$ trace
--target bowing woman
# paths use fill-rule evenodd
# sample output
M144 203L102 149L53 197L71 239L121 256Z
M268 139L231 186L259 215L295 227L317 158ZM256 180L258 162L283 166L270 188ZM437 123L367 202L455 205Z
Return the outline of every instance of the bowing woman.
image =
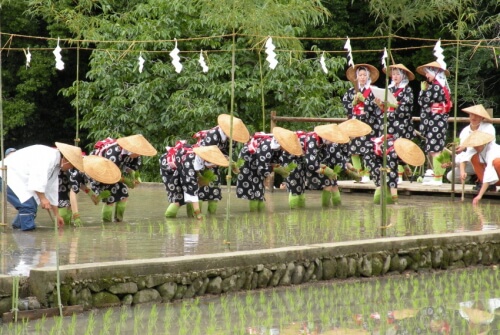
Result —
M346 73L347 78L353 83L353 87L348 90L343 97L343 103L348 119L357 119L367 124L372 128L372 132L366 136L359 137L352 140L349 147L349 151L351 156L352 164L357 171L362 171L361 157L364 160L364 165L369 166L365 160L368 153L367 148L371 138L380 136L381 118L382 112L375 102L375 98L371 90L370 85L378 79L379 75L379 71L374 67L368 64L358 64L353 67L349 67ZM361 181L368 181L365 177Z
M244 143L248 142L250 137L249 132L242 120L234 116L231 123L231 116L227 114L222 114L217 117L218 125L212 129L199 131L193 137L197 139L197 146L205 146L216 145L225 156L229 155L231 135L233 140L233 147L235 142ZM214 172L215 180L210 185L200 186L198 193L199 201L208 201L207 213L215 215L218 203L222 198L222 194L220 186L220 169L215 165L210 169ZM234 162L232 168L235 173L237 168ZM233 128L231 133L231 127Z
M249 200L250 211L260 211L264 209L265 193L264 181L273 172L281 175L285 178L289 177L290 171L280 165L282 153L287 152L296 156L303 155L302 147L296 134L289 130L279 127L273 127L273 134L260 133L256 133L251 137L249 142L244 145L239 155L244 161L237 179L236 190L237 198Z
M420 115L421 119L420 128L421 135L426 139L424 150L425 154L430 154L433 158L433 165L434 179L427 184L442 185L442 179L445 169L441 165L437 158L444 148L448 126L449 111L451 110L452 104L449 86L445 78L451 74L436 61L417 67L417 72L426 77L426 81L421 82L421 90L419 94L418 102L421 107L421 111Z

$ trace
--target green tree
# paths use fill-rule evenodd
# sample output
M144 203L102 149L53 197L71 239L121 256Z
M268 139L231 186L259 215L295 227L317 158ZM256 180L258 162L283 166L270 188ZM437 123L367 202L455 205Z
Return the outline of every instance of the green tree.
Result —
M204 2L164 1L156 0L116 3L104 1L80 2L76 8L64 2L54 2L48 7L43 0L31 1L33 14L39 14L55 24L65 22L71 31L94 47L86 80L79 81L78 100L73 99L72 105L83 113L82 127L87 128L91 139L96 140L109 136L115 137L135 133L142 133L158 148L174 144L175 140L188 138L198 130L213 127L218 114L231 110L231 94L234 89L235 115L241 117L253 132L261 129L262 93L267 110L279 108L295 115L323 115L328 111L340 107L339 101L332 100L331 91L342 89L333 73L326 76L322 73L317 59L304 59L301 41L294 36L306 32L306 24L320 24L327 13L318 1L271 1L258 3L251 1ZM274 40L278 47L296 51L278 55L281 64L276 71L268 70L264 63L262 72L258 56L268 35L285 36ZM173 38L177 38L183 69L179 75L174 70L169 53L174 47ZM235 65L237 79L232 87L231 64L234 31L239 34L233 45L237 51ZM203 73L198 62L199 52L203 49L210 71ZM328 63L334 71L345 60L328 58ZM137 58L141 55L146 61L144 71L139 74ZM77 88L76 84L64 91L65 96L76 96ZM274 78L280 78L285 85L276 85ZM150 171L157 175L155 161ZM291 76L295 80L282 80ZM199 40L198 36L209 36Z

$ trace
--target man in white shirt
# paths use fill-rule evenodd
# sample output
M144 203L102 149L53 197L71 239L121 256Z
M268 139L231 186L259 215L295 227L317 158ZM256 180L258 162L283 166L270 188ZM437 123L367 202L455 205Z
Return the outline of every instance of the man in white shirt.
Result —
M473 200L473 205L477 205L490 185L495 185L499 183L500 167L500 145L495 143L495 138L493 135L480 131L473 131L463 143L463 146L468 148L470 147L475 149L474 152L464 155L463 159L460 164L460 176L463 181L466 178L465 165L468 161L472 163L477 174L482 184L478 194ZM484 171L483 175L480 171Z
M75 146L62 143L56 142L56 148L40 145L32 145L14 152L4 159L5 160L1 163L7 167L7 201L19 211L12 223L13 228L25 231L36 229L35 220L38 204L44 209L51 210L57 218L59 227L64 224L62 217L58 214L58 176L60 170L65 171L74 167L83 171L83 162L81 149Z
M457 165L455 169L455 182L459 183L461 178L460 175L460 170L459 166L464 157L475 155L475 149L471 147L469 148L463 146L464 140L474 131L478 130L496 136L495 128L491 123L491 116L485 108L481 105L470 106L461 110L469 114L469 125L467 126L461 131L459 136L460 142L456 149L456 160ZM465 170L468 176L476 174L475 170L470 161L465 164ZM450 170L447 175L447 179L451 182L453 170ZM495 186L490 184L490 188L494 191ZM481 185L478 182L478 186L477 190L479 190Z

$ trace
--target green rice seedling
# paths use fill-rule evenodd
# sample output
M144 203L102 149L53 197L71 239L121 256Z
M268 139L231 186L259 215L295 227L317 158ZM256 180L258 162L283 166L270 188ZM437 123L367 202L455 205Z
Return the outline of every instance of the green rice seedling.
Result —
M46 316L47 315L43 314L41 319L37 321L37 323L35 325L35 329L37 334L40 334L44 332L45 330Z
M171 308L169 307L172 305L168 304L165 306L164 321L164 334L170 334L171 327L173 318L173 312Z
M134 331L134 335L142 335L142 331L143 319L144 314L143 310L138 307L137 306L134 310L134 323L133 327Z
M246 306L251 306L253 307L255 301L254 296L255 295L249 292L251 291L247 291L245 298Z
M74 313L71 318L71 321L69 325L68 326L67 331L68 335L75 335L76 333L77 322L77 318L76 313Z
M211 323L206 327L206 334L208 335L212 335L219 334L217 330L217 328L215 324Z
M265 295L264 291L260 291L259 296L259 303L262 307L263 306L266 304L267 299Z
M104 314L103 317L102 324L102 328L100 333L104 335L110 334L111 324L112 326L113 321L112 316L113 318L113 309L109 308L108 308Z
M89 314L88 322L87 323L87 327L85 331L85 335L92 335L94 334L95 322L94 313L92 310Z
M156 326L158 319L158 312L156 304L153 304L148 319L148 334L156 334L157 330L157 326Z
M60 316L55 316L57 317L54 317L55 324L54 324L53 328L58 334L62 332L63 328L64 317Z

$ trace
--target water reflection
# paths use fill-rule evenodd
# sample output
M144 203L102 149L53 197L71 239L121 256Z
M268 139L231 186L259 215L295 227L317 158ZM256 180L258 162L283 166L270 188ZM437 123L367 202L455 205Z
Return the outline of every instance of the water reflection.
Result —
M142 305L91 311L61 320L55 319L40 320L18 325L19 329L8 329L7 325L0 327L0 333L49 334L63 332L70 334L76 329L78 334L189 334L218 335L222 334L261 335L377 334L381 335L448 334L464 335L471 334L498 334L500 330L500 293L498 289L499 271L493 268L477 268L465 270L379 278L378 280L356 280L328 282L230 294L217 297L206 297L156 305Z
M231 195L231 212L227 219L222 201L217 215L205 217L201 222L188 218L182 208L177 219L165 219L163 215L168 202L162 185L142 187L132 190L125 218L127 222L100 224L100 206L95 206L84 196L79 198L83 227L66 227L58 233L61 265L98 262L239 251L354 240L445 233L498 229L500 212L485 200L481 207L473 208L469 203L453 202L447 197L401 197L399 205L388 206L388 223L381 229L379 206L372 204L372 194L344 194L341 207L326 209L320 208L320 192L307 192L306 209L298 211L290 211L288 207L288 196L283 190L267 194L267 211L260 213L248 213L248 202ZM28 275L30 268L55 266L55 250L57 242L50 217L41 210L37 219L39 228L33 232L18 232L6 227L1 235L0 268L2 274ZM9 208L8 217L13 218L14 212Z

